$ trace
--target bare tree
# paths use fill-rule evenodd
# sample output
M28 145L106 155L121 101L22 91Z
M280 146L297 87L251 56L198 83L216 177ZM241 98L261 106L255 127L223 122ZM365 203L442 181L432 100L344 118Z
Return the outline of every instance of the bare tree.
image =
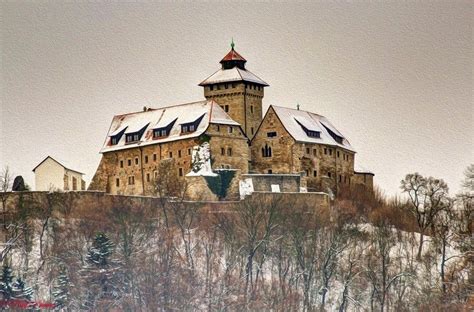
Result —
M2 171L0 175L0 199L2 203L3 225L4 229L8 228L7 227L6 216L6 204L9 196L9 192L11 188L12 184L12 180L13 176L8 166L7 166L2 169Z
M437 179L432 177L426 178L417 173L412 174L407 174L404 180L401 181L401 187L402 191L408 194L409 200L409 211L415 216L420 233L419 247L418 249L417 258L421 259L422 250L424 239L426 232L433 224L436 215L446 207L448 196L448 185L441 179Z

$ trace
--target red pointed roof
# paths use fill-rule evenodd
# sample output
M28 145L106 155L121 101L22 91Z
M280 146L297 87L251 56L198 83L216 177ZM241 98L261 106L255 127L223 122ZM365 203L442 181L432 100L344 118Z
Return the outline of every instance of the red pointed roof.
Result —
M241 61L246 62L246 60L238 53L232 48L224 57L220 62L221 63L228 61Z

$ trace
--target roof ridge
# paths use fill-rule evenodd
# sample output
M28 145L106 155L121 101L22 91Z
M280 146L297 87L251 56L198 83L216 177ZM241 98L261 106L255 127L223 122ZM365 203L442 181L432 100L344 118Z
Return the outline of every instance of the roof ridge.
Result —
M188 105L195 104L199 103L208 102L208 100L200 100L202 101L197 101L185 103L176 104L157 108L150 108L146 111L141 110L141 111L132 112L123 114L115 115L113 116L115 117L119 117L131 115L135 114L146 113L150 111L154 111L163 110L168 108L172 108L172 107Z

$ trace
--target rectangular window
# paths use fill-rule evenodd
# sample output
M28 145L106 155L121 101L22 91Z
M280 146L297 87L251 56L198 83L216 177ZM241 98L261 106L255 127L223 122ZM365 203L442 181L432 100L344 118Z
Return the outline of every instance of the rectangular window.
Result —
M306 149L306 154L310 154L310 149L308 146Z
M172 158L173 156L173 154L170 150L169 154L169 158Z
M181 150L178 150L178 157L181 158L182 154L181 155Z
M324 154L327 155L327 148L324 148Z
M227 112L229 112L229 105L225 105L224 107L224 111Z
M139 163L139 159L137 156L135 159L135 164L138 165Z
M134 176L129 176L128 180L129 184L130 185L134 185Z
M317 156L317 149L313 149L313 156Z
M305 170L306 176L309 176L309 170L307 170L309 169Z
M158 176L158 171L155 170L154 173L154 179L156 180Z
M114 137L112 137L111 142L112 145L117 145L119 140L120 139L116 136Z
M341 152L337 151L337 158L340 158L340 153Z
M212 91L214 88L214 86L212 85L209 86L210 91Z
M254 129L255 128L251 127L251 132L252 136L254 133Z
M188 155L191 155L191 149L189 147L188 149L187 152L188 150Z
M225 155L225 148L221 148L221 155Z
M119 187L120 185L120 179L118 178L116 178L116 187Z
M144 159L146 164L148 163L148 155L145 155Z
M227 150L227 154L228 156L232 156L232 148L228 148Z
M183 168L179 168L178 170L179 176L183 176Z
M342 175L339 175L339 182L342 182Z
M237 84L236 83L232 83L232 88L236 88Z
M329 173L327 174L330 179L332 175L331 172L327 172Z
M147 173L146 176L146 181L149 182L150 182L150 173Z
M329 149L329 155L332 155L332 149Z
M253 113L254 112L253 105L251 105L250 108L250 112Z
M221 126L217 125L217 132L220 132L220 127Z
M315 169L313 172L313 176L316 177L317 177L317 172Z
M228 128L228 133L233 133L233 128L234 127L230 126Z
M228 89L228 84L226 82L224 86L225 86L225 89Z
M123 160L120 160L120 168L123 168L124 164Z
M153 161L156 161L157 159L157 155L155 154L153 154Z
M133 160L129 159L126 161L128 162L128 166L131 166L132 162L132 161Z
M267 137L276 137L277 136L277 132L273 131L271 132L267 132Z

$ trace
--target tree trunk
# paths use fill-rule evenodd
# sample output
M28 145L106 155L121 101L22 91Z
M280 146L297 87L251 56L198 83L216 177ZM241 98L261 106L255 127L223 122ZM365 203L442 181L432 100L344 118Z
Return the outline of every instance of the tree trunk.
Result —
M417 260L421 260L422 251L424 236L424 231L420 231L420 235L419 246L417 256Z

